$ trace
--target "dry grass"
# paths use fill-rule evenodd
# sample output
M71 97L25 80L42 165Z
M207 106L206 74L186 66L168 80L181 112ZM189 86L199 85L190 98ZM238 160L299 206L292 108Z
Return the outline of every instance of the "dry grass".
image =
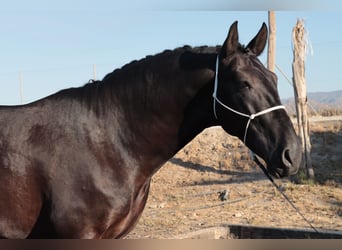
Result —
M312 145L311 154L316 175L316 178L319 183L324 184L335 186L342 183L342 173L341 169L342 157L342 121L335 121L331 122L327 122L313 123L310 125L311 135L311 141Z

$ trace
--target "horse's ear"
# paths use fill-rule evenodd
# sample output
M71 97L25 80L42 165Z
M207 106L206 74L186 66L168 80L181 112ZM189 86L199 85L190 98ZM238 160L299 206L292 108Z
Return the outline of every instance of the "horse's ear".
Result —
M224 58L225 58L230 54L236 51L239 45L238 29L237 28L238 23L236 20L231 26L227 37L222 47L221 52L221 57Z
M257 56L259 56L263 51L265 47L267 40L268 32L267 27L265 23L263 23L257 35L251 40L247 46L247 48L251 51Z

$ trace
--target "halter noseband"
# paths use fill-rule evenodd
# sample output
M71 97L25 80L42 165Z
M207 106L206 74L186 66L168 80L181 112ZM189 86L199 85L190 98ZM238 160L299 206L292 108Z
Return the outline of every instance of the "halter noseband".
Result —
M213 99L214 97L213 106L213 110L215 118L218 119L216 111L216 102L218 102L222 107L241 116L246 117L248 118L248 122L247 122L244 134L244 138L243 141L246 145L246 141L247 133L250 123L254 118L268 113L279 109L285 109L285 105L278 105L261 111L250 115L237 111L233 109L226 105L218 99L217 95L218 81L218 77L219 59L219 55L218 55L216 60L215 79L214 86Z

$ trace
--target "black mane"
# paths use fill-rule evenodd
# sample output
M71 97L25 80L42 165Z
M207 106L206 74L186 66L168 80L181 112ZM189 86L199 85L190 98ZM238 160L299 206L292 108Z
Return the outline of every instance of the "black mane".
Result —
M193 47L189 45L184 45L184 46L176 48L173 50L168 49L163 51L163 52L152 55L147 55L147 56L143 58L138 60L134 60L129 63L126 64L120 68L115 69L115 70L110 73L107 74L103 79L103 81L109 78L114 74L127 69L138 65L145 62L158 56L163 56L167 55L171 53L182 53L187 52L198 53L214 53L218 54L220 52L221 46L217 45L218 46L208 46L206 45Z
M103 81L111 77L112 75L124 70L125 70L138 65L154 58L158 56L162 56L167 55L171 53L180 53L189 52L197 54L219 54L222 46L220 45L212 46L208 46L206 45L193 47L189 45L184 45L184 46L176 48L172 50L168 49L163 51L163 52L152 55L148 55L138 60L134 60L124 65L120 68L118 68L111 72L106 75L102 80ZM242 53L245 54L250 52L248 48L244 45L239 44L238 50Z
M171 53L181 53L190 52L196 54L219 54L222 46L221 45L213 46L208 46L206 45L193 47L189 45L184 45L184 46L176 48L173 50L168 49L163 51L163 52L152 55L148 55L138 60L134 60L124 65L120 68L115 69L111 72L104 76L102 80L98 80L90 79L87 83L80 87L73 88L69 88L68 90L93 87L102 83L110 78L114 75L131 68L134 67L139 66L139 65L158 56L163 56L167 55ZM247 53L250 51L244 45L240 45L239 48L242 53ZM63 90L59 92L64 92Z
M160 53L146 56L138 60L134 60L109 73L101 80L96 80L90 79L85 85L78 87L74 87L62 90L52 95L51 96L59 100L65 98L87 103L88 107L99 105L99 100L103 101L108 98L118 90L120 84L123 85L120 79L129 77L136 78L135 74L129 75L128 71L136 73L140 69L148 63L152 62L158 58L162 58L166 60L172 60L169 58L173 55L192 55L183 60L181 56L180 64L185 68L194 67L199 67L204 63L202 59L207 57L205 56L211 53L214 58L219 54L222 46L219 45L215 46L206 46L208 45L194 47L187 45L184 46L171 50L167 49ZM242 53L247 53L250 51L243 45L239 45L239 51Z

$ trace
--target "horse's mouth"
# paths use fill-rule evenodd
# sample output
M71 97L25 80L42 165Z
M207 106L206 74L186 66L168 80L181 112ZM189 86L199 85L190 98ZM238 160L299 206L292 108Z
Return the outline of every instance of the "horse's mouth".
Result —
M273 171L269 171L270 175L275 178L281 178L281 174L277 171L275 170Z
M268 169L269 174L273 177L278 179L288 177L290 175L288 169L278 168L270 168L272 169Z
M272 163L265 161L261 158L254 154L254 156L253 154L254 160L257 164L263 171L266 176L270 176L278 179L288 177L290 174L289 167L272 167L274 166ZM265 167L266 166L268 167Z

